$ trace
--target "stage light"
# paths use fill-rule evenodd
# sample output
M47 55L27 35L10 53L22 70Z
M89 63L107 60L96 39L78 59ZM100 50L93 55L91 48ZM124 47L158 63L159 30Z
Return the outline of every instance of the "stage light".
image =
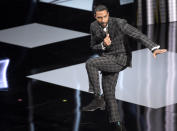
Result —
M168 10L169 22L172 22L177 21L177 1L175 0L168 0Z
M147 24L154 24L154 11L153 6L154 8L153 4L154 4L153 0L148 0L146 1L147 15Z

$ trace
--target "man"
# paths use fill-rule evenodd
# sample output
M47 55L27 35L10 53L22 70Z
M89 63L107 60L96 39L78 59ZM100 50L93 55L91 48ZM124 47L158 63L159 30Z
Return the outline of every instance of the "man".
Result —
M128 43L125 42L125 36L129 36L139 41L152 51L154 58L159 54L163 53L167 51L166 49L158 49L161 47L149 39L143 34L135 28L128 24L126 20L118 18L109 17L109 13L107 7L103 5L99 5L94 9L94 14L96 21L92 22L90 27L91 37L91 48L101 56L94 58L90 58L86 63L86 67L88 75L89 81L89 91L92 91L94 93L95 99L88 105L82 108L82 111L93 111L97 109L105 110L105 105L108 113L109 122L121 130L123 130L122 122L120 120L117 103L115 97L115 88L117 81L119 72L126 68L127 66L131 66L131 53L128 47ZM99 81L99 76L98 71L101 71L102 75L102 81L103 95L101 95Z

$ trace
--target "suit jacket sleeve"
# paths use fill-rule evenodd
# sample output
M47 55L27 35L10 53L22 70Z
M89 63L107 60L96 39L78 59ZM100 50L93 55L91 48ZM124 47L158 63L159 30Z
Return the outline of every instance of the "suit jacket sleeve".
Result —
M103 51L104 50L102 46L102 44L97 42L96 38L95 34L96 36L96 32L94 31L94 27L91 23L90 27L90 31L91 37L90 46L92 50L99 52L99 51Z
M120 19L119 21L118 19L118 23L123 33L141 42L141 43L152 51L154 48L157 49L160 47L160 46L155 43L152 41L145 35L136 28L127 23L128 22L124 19Z

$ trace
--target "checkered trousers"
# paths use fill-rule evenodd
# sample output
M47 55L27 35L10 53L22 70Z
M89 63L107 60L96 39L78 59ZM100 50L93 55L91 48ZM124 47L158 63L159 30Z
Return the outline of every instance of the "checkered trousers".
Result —
M102 56L94 58L90 58L86 63L86 67L88 75L89 81L89 91L95 92L93 93L96 95L100 95L100 91L99 76L99 72L97 71L101 71L102 75L102 85L104 97L106 104L106 108L108 112L109 123L110 122L120 121L119 113L118 110L118 106L115 97L115 87L117 83L118 75L120 71L126 68L126 66L125 65L121 63L117 63L117 59L119 59L115 56L107 55L109 56Z

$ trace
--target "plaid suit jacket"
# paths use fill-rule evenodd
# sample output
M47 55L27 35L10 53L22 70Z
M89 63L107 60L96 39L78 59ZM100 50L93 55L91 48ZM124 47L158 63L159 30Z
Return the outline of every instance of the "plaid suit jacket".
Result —
M99 25L97 21L92 22L90 26L91 39L91 43L90 45L92 49L93 50L97 52L98 54L102 56L107 55L112 55L116 57L117 63L121 64L125 66L126 65L131 66L131 60L132 57L130 48L129 43L126 42L126 36L132 37L133 38L139 41L145 46L150 49L150 50L158 45L152 41L145 35L134 27L128 24L126 20L124 19L109 17L108 26L108 31L111 41L111 45L103 49L101 44L106 36L106 34L103 30L101 26Z

